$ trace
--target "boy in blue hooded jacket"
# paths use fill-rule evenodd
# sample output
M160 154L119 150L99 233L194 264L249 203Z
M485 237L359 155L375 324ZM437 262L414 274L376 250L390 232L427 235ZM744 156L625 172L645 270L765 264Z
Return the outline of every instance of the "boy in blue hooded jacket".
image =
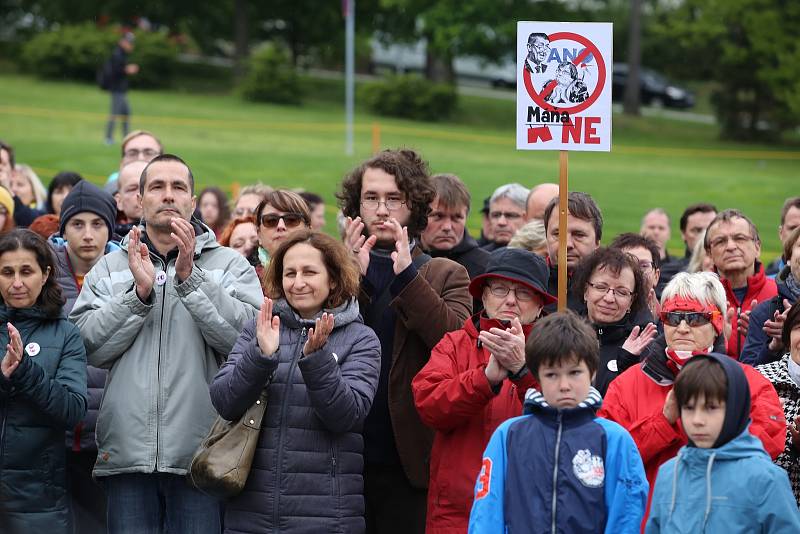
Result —
M599 362L597 337L590 326L573 312L566 311L550 315L539 321L526 342L526 365L540 385L540 390L528 389L523 416L510 419L498 427L487 446L476 485L469 525L469 533L588 533L639 534L649 491L643 464L633 439L622 426L594 415L603 400L591 384Z
M650 516L646 525L646 534L673 533L800 533L800 516L786 472L771 461L760 440L749 432L750 394L747 380L740 364L724 354L711 353L707 355L696 355L684 366L676 378L673 391L680 410L681 423L689 439L688 444L680 449L677 456L661 466L655 483Z

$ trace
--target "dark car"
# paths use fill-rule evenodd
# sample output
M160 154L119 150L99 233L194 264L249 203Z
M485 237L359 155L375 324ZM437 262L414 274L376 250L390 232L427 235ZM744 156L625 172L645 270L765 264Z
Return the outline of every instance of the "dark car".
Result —
M650 69L642 67L640 71L641 99L642 104L657 107L665 107L685 109L693 107L695 103L695 98L692 92L671 82L661 74ZM624 99L625 86L629 69L626 63L613 63L613 72L612 99L620 102Z

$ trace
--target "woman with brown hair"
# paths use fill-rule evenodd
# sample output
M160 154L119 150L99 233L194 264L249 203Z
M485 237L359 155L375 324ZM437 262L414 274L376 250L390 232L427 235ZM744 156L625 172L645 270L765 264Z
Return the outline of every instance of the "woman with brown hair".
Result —
M311 215L306 201L296 193L286 190L277 189L268 193L258 205L254 214L260 245L258 252L259 258L259 265L255 267L260 278L263 282L265 272L270 262L270 258L276 251L279 245L296 229L311 229Z
M231 214L226 194L218 187L207 187L201 191L197 198L197 204L204 223L212 229L218 239L230 220Z
M258 317L247 324L210 387L211 400L223 419L238 420L267 387L269 398L253 462L244 490L226 504L225 532L318 532L365 532L363 485L363 441L360 430L371 406L380 375L380 344L374 332L362 323L358 308L359 269L342 243L327 235L308 231L297 231L286 237L274 252L266 277L267 294Z

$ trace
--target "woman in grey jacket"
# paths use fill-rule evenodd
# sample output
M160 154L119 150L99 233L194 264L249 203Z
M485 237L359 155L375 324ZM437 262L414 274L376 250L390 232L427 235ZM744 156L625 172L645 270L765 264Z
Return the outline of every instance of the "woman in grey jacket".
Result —
M226 533L303 532L314 533L359 533L365 531L362 471L363 467L361 426L370 408L378 383L380 368L380 344L374 332L362 323L356 298L359 286L359 270L342 244L327 235L303 230L293 233L274 254L265 278L268 295L257 318L246 325L229 357L211 384L211 400L221 416L232 421L239 418L254 404L263 388L268 386L269 400L251 470L244 490L227 504L224 524Z

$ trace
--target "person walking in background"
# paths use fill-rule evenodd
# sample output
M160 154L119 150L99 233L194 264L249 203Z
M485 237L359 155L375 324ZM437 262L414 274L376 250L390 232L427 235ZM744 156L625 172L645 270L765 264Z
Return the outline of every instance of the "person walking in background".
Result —
M98 456L93 475L102 479L108 499L108 528L110 533L135 533L184 532L218 534L221 526L219 501L190 487L185 477L193 454L213 423L215 413L207 389L220 364L230 351L245 322L254 318L263 298L254 270L239 253L219 245L210 229L191 218L195 205L193 173L182 159L166 153L149 162L139 182L144 225L134 227L120 245L122 249L105 256L88 272L70 318L80 327L91 365L110 370L96 428Z
M226 504L225 531L233 534L277 532L288 533L302 532L363 534L365 530L362 466L363 442L361 430L377 388L381 365L380 343L374 332L361 321L358 302L359 270L342 243L322 233L300 230L293 233L275 250L266 277L267 294L257 319L247 322L231 353L210 386L212 404L225 419L238 420L255 403L265 386L268 391L268 402L250 472L244 490Z
M119 117L122 127L122 137L128 136L130 109L127 97L128 85L128 76L137 74L139 70L139 65L128 62L128 56L134 50L135 37L132 32L125 32L118 42L112 53L110 58L103 67L103 84L111 94L111 102L110 115L106 126L105 139L106 144L113 144L113 139L115 120Z
M3 326L0 330L0 346L4 346L0 369L0 411L2 418L0 442L0 532L7 534L72 534L64 450L65 429L74 427L85 415L87 403L86 352L78 329L63 317L63 296L56 280L56 263L51 249L43 238L26 229L18 229L0 236L0 320Z

